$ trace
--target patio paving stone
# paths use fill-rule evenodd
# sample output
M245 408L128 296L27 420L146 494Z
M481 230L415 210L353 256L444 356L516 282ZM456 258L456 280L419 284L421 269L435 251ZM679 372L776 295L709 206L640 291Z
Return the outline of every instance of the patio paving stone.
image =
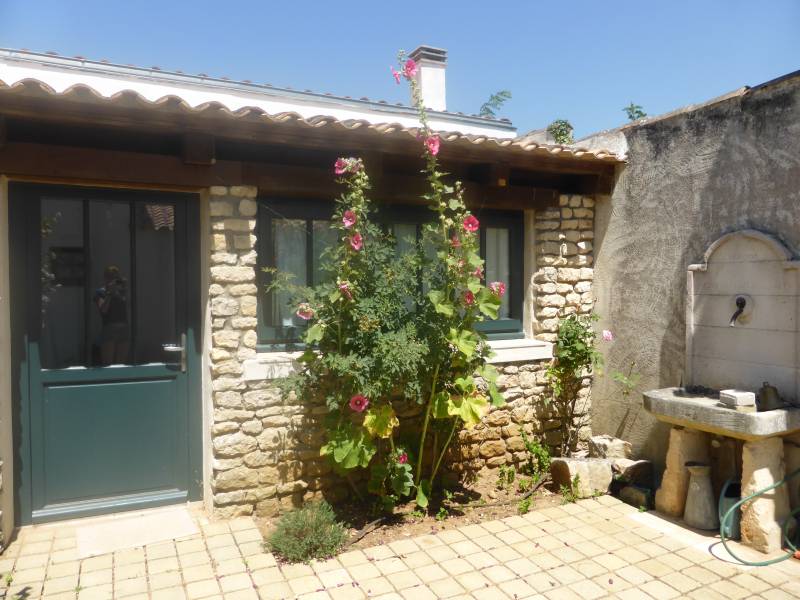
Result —
M24 528L0 559L0 574L10 573L11 584L0 590L0 600L184 599L265 600L394 598L403 600L454 599L520 600L625 598L667 600L686 598L734 600L748 598L769 600L800 597L800 563L794 560L763 568L750 568L717 558L709 549L719 545L715 537L690 531L656 515L632 510L612 498L603 497L490 522L446 529L437 534L405 538L364 550L351 550L335 558L298 565L279 564L273 555L265 551L257 528L251 517L216 523L197 515L201 533L189 537L79 560L75 557L75 527L48 525Z

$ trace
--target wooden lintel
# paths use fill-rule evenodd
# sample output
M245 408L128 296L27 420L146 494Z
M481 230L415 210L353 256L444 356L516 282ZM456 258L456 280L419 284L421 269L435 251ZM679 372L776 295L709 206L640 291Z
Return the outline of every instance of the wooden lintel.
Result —
M184 163L196 165L212 165L216 163L215 140L214 136L207 134L192 132L188 132L181 135L182 155Z
M263 194L275 197L332 200L344 190L336 181L332 169L263 163L218 160L212 165L185 164L183 157L76 147L10 142L0 149L0 173L14 177L53 179L62 181L111 182L123 185L161 186L200 189L214 185L256 185ZM555 190L527 185L509 185L502 187L467 181L464 185L464 198L468 205L509 210L541 208L558 199ZM381 177L375 182L370 196L380 202L411 204L424 204L423 194L428 190L424 176L383 172Z

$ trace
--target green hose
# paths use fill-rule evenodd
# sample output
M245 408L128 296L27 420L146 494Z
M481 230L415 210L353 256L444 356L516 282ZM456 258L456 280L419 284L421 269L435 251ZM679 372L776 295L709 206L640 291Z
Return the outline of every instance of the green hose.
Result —
M728 523L736 510L745 503L754 498L762 495L786 483L800 474L800 469L797 469L779 481L769 486L755 492L740 500L728 509L720 521L720 534L722 543L727 552L735 559L744 565L753 566L766 566L786 560L794 556L798 549L789 539L788 528L792 521L792 518L800 514L800 506L792 511L785 521L782 528L782 534L787 546L790 548L790 552L780 557L762 561L748 561L738 556L727 546L725 532Z

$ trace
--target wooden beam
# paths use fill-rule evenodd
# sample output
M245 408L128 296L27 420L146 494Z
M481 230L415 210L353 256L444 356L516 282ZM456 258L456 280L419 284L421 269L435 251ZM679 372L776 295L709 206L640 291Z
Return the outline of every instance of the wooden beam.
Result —
M198 165L212 165L216 163L215 144L215 138L211 135L193 132L183 133L181 140L182 148L182 155L184 163Z
M210 108L198 113L189 113L177 106L144 107L132 100L128 105L113 104L91 98L74 99L69 97L31 96L10 93L0 95L0 110L9 117L16 116L56 123L60 122L97 127L133 128L153 133L170 134L196 132L228 139L280 146L288 145L300 148L322 149L340 153L349 149L359 155L372 151L395 155L418 156L420 152L419 142L411 136L383 135L361 128L350 130L334 125L313 128L295 122L273 123L258 115L234 118L220 110ZM615 164L566 156L558 157L521 151L513 152L490 143L478 145L463 143L442 143L440 158L476 164L506 160L510 168L541 170L557 173L580 174L613 174Z

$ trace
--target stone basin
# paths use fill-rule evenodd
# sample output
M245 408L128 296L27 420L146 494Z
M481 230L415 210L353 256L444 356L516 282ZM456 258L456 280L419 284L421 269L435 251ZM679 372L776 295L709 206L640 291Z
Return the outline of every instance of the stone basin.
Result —
M681 388L673 387L644 392L643 407L659 420L671 424L747 441L755 441L800 431L800 408L777 409L763 412L739 412L721 404L718 398L687 393Z

